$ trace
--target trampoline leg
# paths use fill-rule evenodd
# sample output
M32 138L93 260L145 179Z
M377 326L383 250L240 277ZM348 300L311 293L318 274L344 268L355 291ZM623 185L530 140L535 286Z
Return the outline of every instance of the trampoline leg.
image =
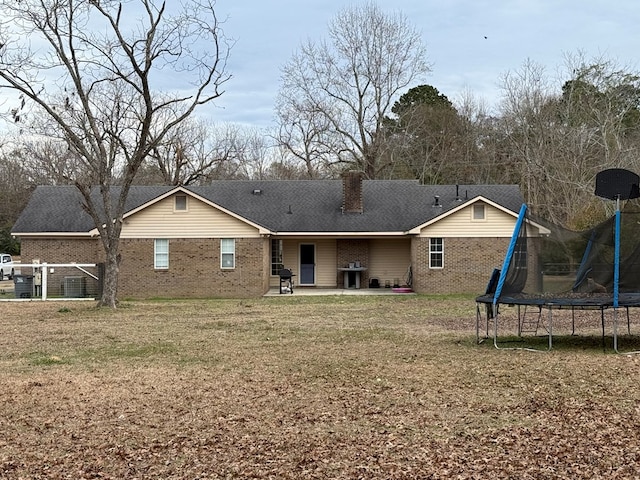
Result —
M491 314L493 314L493 305L491 305L485 309L486 315L486 320L485 329L486 327L485 338L487 339L489 338L490 326L490 319L489 308L491 308Z
M488 316L487 315L486 322L486 338L489 338L490 320Z
M498 336L498 316L497 307L493 309L494 319L494 348L499 349L497 340Z
M605 337L605 324L604 313L604 309L605 308L601 307L601 313L602 333L602 342L603 350L607 349L606 348Z
M548 349L551 350L552 348L552 338L553 332L552 327L553 313L552 315L553 309L549 307L549 338Z
M617 308L614 308L613 317L613 347L615 352L618 353L617 330Z

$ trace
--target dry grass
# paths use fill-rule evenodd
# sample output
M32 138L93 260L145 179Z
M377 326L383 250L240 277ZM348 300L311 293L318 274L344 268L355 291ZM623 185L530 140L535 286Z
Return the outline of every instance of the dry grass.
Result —
M475 305L472 298L404 297L292 297L249 300L158 301L125 303L118 311L99 310L85 303L3 303L0 337L0 478L202 479L207 478L424 478L453 479L516 478L520 479L635 478L640 477L640 392L638 388L640 357L602 352L596 321L580 316L580 326L593 331L595 341L584 336L558 339L558 348L549 353L494 349L489 343L475 345Z

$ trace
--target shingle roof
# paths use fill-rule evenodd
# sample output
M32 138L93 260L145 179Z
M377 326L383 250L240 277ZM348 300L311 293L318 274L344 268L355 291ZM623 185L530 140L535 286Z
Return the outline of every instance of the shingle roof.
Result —
M18 233L41 233L45 232L58 233L87 233L95 227L93 220L83 208L83 197L75 186L38 186L31 196L27 205L14 225L12 231ZM126 210L131 210L171 190L172 187L163 186L159 187L136 187L132 189L127 199ZM98 206L102 201L98 199L99 193L97 187L92 193L95 198ZM114 189L114 197L120 189Z
M274 232L315 232L319 233L342 232L403 232L436 218L466 201L481 196L517 214L524 200L517 185L423 185L411 180L364 180L362 185L363 213L342 213L342 180L300 180L296 181L274 180L270 181L216 181L207 186L189 187L184 189ZM27 206L13 227L13 232L20 234L37 233L85 233L95 228L91 218L82 208L82 197L74 186L40 186L34 192ZM126 211L131 211L171 191L175 187L165 186L133 186L128 198ZM433 207L435 195L439 197L439 207Z

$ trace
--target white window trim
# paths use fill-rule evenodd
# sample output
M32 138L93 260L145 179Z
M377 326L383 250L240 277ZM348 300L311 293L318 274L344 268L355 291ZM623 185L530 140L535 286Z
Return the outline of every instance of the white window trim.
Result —
M271 250L270 252L271 272L271 276L278 276L278 273L273 274L274 270L274 265L278 265L284 268L284 247L283 243L284 243L282 239L271 239L271 243L270 246ZM277 264L273 262L274 258L273 244L274 242L278 242L278 244L282 246L282 250L278 253L282 253L282 258L280 258L281 261L277 263Z
M437 269L439 270L444 268L444 262L445 258L444 257L445 251L444 242L444 238L438 237L433 237L429 239L429 269ZM441 266L432 266L432 254L439 254L441 257ZM432 240L436 240L434 239L439 238L441 242L441 246L442 246L440 251L436 251L432 250Z
M174 212L183 213L183 212L187 212L189 208L189 200L187 195L183 194L176 194L174 197ZM184 204L185 208L181 209L177 208L177 204L178 200L179 197L184 199Z
M154 270L169 270L169 239L154 239ZM158 257L159 254L165 254L165 252L158 252L158 241L162 241L166 242L166 266L159 266Z
M220 241L220 268L226 270L236 269L236 243L235 238L221 238ZM223 246L224 240L229 240L233 242L233 252L224 251ZM229 255L230 253L233 257L233 266L224 266L224 255Z

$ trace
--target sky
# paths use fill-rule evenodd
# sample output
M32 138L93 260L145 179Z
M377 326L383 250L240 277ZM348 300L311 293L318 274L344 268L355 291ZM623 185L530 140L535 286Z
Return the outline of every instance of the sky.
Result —
M581 53L588 59L604 58L614 61L630 73L640 71L640 35L637 24L640 19L640 1L634 0L378 0L377 5L389 13L401 11L412 26L421 32L432 71L419 84L430 84L455 103L469 93L492 109L498 106L501 94L501 79L506 73L520 70L527 60L544 67L548 76L556 79L566 64L565 56ZM217 0L215 8L225 35L235 41L230 54L228 69L233 77L225 86L225 93L217 101L210 117L215 121L235 123L257 128L268 128L274 124L274 101L280 86L281 68L307 39L318 41L327 38L328 24L336 14L361 1L323 0Z

